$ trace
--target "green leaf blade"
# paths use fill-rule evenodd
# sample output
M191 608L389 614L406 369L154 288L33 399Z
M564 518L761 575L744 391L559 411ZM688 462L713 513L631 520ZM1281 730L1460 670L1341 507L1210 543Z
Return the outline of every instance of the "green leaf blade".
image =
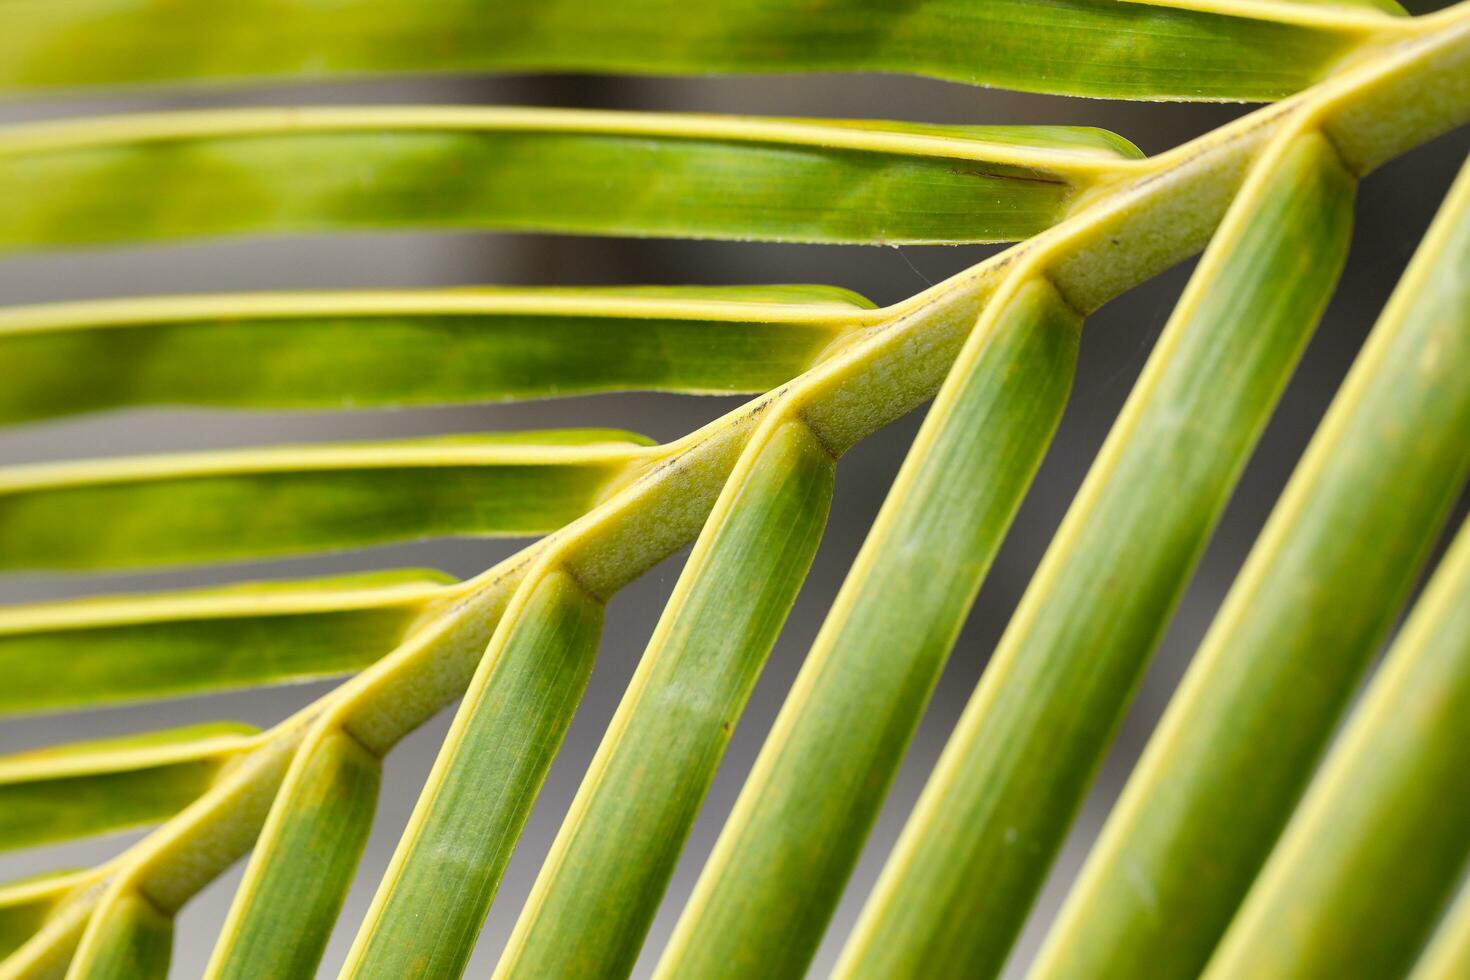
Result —
M1032 971L1036 980L1083 977L1129 977L1145 971L1161 980L1199 976L1291 813L1361 675L1391 627L1470 471L1465 435L1470 429L1470 282L1470 173L1467 168L1373 332L1222 607L1107 825Z
M758 0L728 0L694 10L662 0L637 0L611 5L585 0L549 4L487 7L472 0L442 0L431 5L404 0L353 0L324 7L297 0L285 3L252 0L223 9L205 0L174 1L164 10L136 0L57 0L24 4L12 13L0 52L0 89L17 92L102 84L319 78L398 72L545 71L683 74L746 72L873 71L919 74L954 81L1060 94L1136 98L1261 100L1287 95L1317 80L1375 20L1342 16L1344 27L1294 16L1289 5L1240 17L1190 8L1097 0L991 0L983 5L955 0L921 0L897 10L886 0L852 0L773 13ZM1109 58L1095 54L1100 37L1108 39Z
M1292 978L1403 977L1457 885L1470 852L1470 794L1465 794L1465 746L1470 743L1470 524L1461 530L1319 773L1204 972L1209 980L1245 976Z
M944 243L1018 240L1058 222L1081 191L1134 158L1120 138L1106 144L1092 131L1045 127L1030 140L1030 128L924 127L917 132L900 124L843 125L839 123L536 109L384 107L369 109L230 110L42 123L0 131L0 182L8 189L0 232L0 251L184 239L205 236L409 229L480 230L835 243Z
M62 896L44 912L38 928L30 937L16 937L21 943L0 962L0 976L7 980L63 980L78 947L92 911L96 906L101 885L94 885L81 894Z
M373 573L327 580L259 583L187 592L75 600L29 606L0 607L0 672L9 680L0 690L0 716L60 711L328 677L362 669L395 648L423 615L448 592L448 578L437 573L410 571L395 574Z
M1453 980L1470 974L1470 887L1462 886L1458 896L1439 924L1432 939L1409 975L1409 980Z
M550 532L585 512L651 451L628 435L595 432L581 445L551 434L543 445L486 436L262 449L15 467L0 472L0 572L39 569L75 571L149 567L282 556L444 536L516 536Z
M0 392L0 425L143 404L256 409L350 409L542 398L632 389L705 394L758 393L778 386L806 370L871 305L844 291L774 287L759 292L723 289L479 290L398 293L253 295L113 301L18 308L0 312L0 367L14 366Z
M659 977L729 975L796 976L805 969L992 558L1049 443L1070 391L1081 320L1044 281L1033 281L991 301L936 401L744 788L658 968Z
M810 566L828 516L836 463L802 422L784 420L745 448L750 467L733 475L685 569L635 677L572 806L498 966L496 977L624 976L629 974L735 725Z
M838 963L841 978L907 975L983 977L998 973L1170 614L1287 379L1331 294L1348 247L1355 182L1320 134L1295 134L1264 157L1219 230L1023 598L926 786Z
M589 678L602 622L602 605L565 572L551 569L526 588L522 605L506 614L466 698L344 967L343 977L459 976L463 972L513 849Z
M191 726L131 738L77 743L0 758L0 851L37 846L118 831L160 822L178 812L207 790L222 769L250 744L253 727L230 724Z
M129 891L102 905L97 913L102 919L91 924L67 972L67 980L162 980L168 975L173 943L173 917L160 910L139 893Z
M48 919L73 891L90 883L93 879L92 872L63 870L0 885L0 975L6 969L4 961L42 928Z
M340 729L302 747L310 754L298 783L306 790L262 837L269 842L268 859L251 862L261 870L257 876L247 875L205 975L211 978L265 978L309 976L315 973L370 833L381 776L381 761Z

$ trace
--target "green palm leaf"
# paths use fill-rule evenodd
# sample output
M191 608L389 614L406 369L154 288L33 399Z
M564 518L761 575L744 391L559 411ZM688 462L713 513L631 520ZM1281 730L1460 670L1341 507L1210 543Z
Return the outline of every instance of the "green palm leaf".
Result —
M174 950L178 914L236 861L249 859L204 974L241 980L315 975L334 936L354 936L342 976L454 976L464 972L593 673L606 606L633 580L693 543L664 612L499 956L496 977L702 977L799 977L811 968L874 824L965 622L1066 408L1086 315L1201 249L1204 255L994 654L870 896L835 965L841 978L998 975L1156 646L1334 288L1347 251L1358 182L1382 163L1470 120L1470 5L1409 18L1390 0L847 0L497 4L468 0L241 0L0 0L0 91L14 96L114 85L191 85L204 109L29 123L0 129L0 252L172 244L218 236L460 229L841 244L1020 243L891 306L829 286L567 287L229 294L94 300L0 309L0 421L65 451L86 413L188 406L249 412L412 408L630 391L755 396L666 444L606 428L389 439L33 463L0 467L0 572L111 572L106 596L78 577L39 586L71 597L0 607L0 716L72 712L348 675L261 728L219 721L146 730L82 739L0 757L0 852L149 829L92 866L0 885L0 979L162 977L194 967ZM1470 472L1468 169L1411 265L1240 574L1034 963L1032 977L1457 977L1470 959L1470 819L1460 798L1470 690L1470 529L1462 529L1340 734L1333 730L1420 575ZM1276 101L1157 157L1087 126L990 126L489 107L221 108L211 86L379 75L554 70L650 74L884 71L1073 96ZM931 398L932 406L729 815L702 811L740 718L815 559L848 449ZM272 571L215 569L210 587L187 587L192 568L440 538L538 537L464 580L412 569L254 582ZM453 720L400 838L364 919L341 923L404 737L451 707ZM682 910L666 894L699 819L724 826ZM657 915L678 918L666 947L644 949ZM173 586L126 577L164 567Z
M61 0L20 6L0 47L1 85L15 93L83 85L319 77L413 71L594 71L676 73L864 70L915 73L955 81L1061 94L1142 98L1256 99L1281 97L1319 80L1335 62L1375 30L1390 30L1376 4L1325 12L1310 3L1236 3L1230 0L1136 3L1108 0L995 0L980 5L959 0L926 0L898 7L884 0L844 0L836 4L773 8L757 0L728 0L694 9L664 0L638 0L611 5L584 0L488 7L472 0L354 0L325 7L299 0L234 4L226 12L203 0L187 0L161 9L137 0ZM1097 45L1122 38L1118 57L1098 58Z
M838 968L844 976L881 976L923 968L936 976L997 973L1143 669L1274 404L1329 297L1346 253L1355 183L1322 136L1287 131L1264 156L1217 233L1030 585L900 839Z
M1456 885L1470 848L1470 807L1463 793L1463 749L1470 737L1470 531L1460 532L1335 748L1322 768L1206 969L1205 977L1253 975L1332 977L1360 971L1366 975L1403 974Z
M96 875L88 871L63 870L40 875L30 879L9 882L0 887L0 952L8 975L18 975L11 954L44 929L55 911L73 893L90 885Z
M1465 974L1470 966L1470 897L1470 891L1463 887L1452 908L1444 916L1430 943L1410 974L1411 980L1447 980Z
M225 926L225 937L216 947L209 975L224 977L272 975L285 976L307 975L315 969L363 850L370 829L381 775L380 759L340 729L302 747L297 757L304 761L298 777L310 794L263 829L262 836L272 843L272 862L254 865L260 870L237 895L237 911Z
M871 303L843 289L794 287L574 290L482 289L432 292L295 294L181 297L51 305L0 310L0 364L25 365L0 392L0 422L13 423L82 412L146 405L187 405L258 409L339 409L536 398L636 389L698 394L759 393L811 367L827 349L871 319Z
M1054 224L1085 189L1122 170L1140 154L1126 141L1098 131L1063 127L946 127L490 108L386 107L164 114L33 125L0 132L0 178L11 191L4 204L0 250L222 235L406 228L488 229L830 242L947 242L1016 240Z
M1206 639L1099 844L1035 972L1036 976L1127 975L1145 967L1158 976L1198 974L1281 830L1360 674L1389 629L1470 470L1463 434L1470 429L1470 396L1461 380L1470 356L1470 289L1463 272L1470 257L1470 175L1465 172L1354 368ZM1175 910L1166 926L1152 910L1161 905ZM1248 782L1253 790L1244 800L1234 788Z
M976 592L1061 416L1075 364L1080 319L1045 281L1025 281L1018 274L992 299L946 388L941 393L796 682L658 969L665 976L772 970L782 975L800 973L808 961Z
M0 670L14 682L0 698L0 714L81 709L99 705L318 678L362 669L395 648L415 625L454 597L453 580L435 571L377 572L334 579L241 584L223 588L163 594L91 598L0 609Z
M0 850L35 846L157 822L178 812L200 795L236 757L252 748L255 727L235 724L206 724L143 735L71 744L0 757Z
M774 416L751 439L714 508L621 707L560 833L498 969L499 975L544 977L582 972L591 964L608 971L629 971L736 722L806 574L822 532L832 493L835 461L802 423Z
M434 771L350 955L344 973L349 976L455 975L461 973L536 794L586 685L601 628L602 604L564 571L553 567L533 571L520 588L498 629Z
M584 512L656 454L644 439L625 432L579 430L449 437L388 443L299 446L0 469L0 571L38 568L88 570L245 559L450 535L528 535L551 530Z

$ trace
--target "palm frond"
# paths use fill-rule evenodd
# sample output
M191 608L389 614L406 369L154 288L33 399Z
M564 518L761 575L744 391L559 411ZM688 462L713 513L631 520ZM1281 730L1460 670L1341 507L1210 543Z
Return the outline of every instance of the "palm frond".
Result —
M255 727L230 723L211 723L132 736L67 744L0 758L0 850L28 847L155 823L171 817L204 792L224 767L254 746Z
M1464 273L1470 253L1470 176L1465 171L1334 402L1204 641L1105 829L1035 972L1040 978L1066 975L1078 961L1103 962L1122 972L1165 964L1181 973L1201 970L1282 829L1357 682L1405 600L1470 470L1463 434L1470 430L1470 396L1461 380L1470 356L1470 285ZM1165 926L1154 913L1155 904L1179 910ZM1248 783L1252 792L1243 798L1235 788Z
M824 242L942 243L1017 240L1057 222L1077 197L1135 162L1139 154L1127 141L1094 130L1063 127L950 127L858 122L774 120L538 109L459 107L348 107L172 113L31 124L0 132L0 179L8 188L0 250L245 234L409 228L477 229Z
M152 827L97 866L0 886L0 980L166 976L179 910L237 860L250 856L205 974L233 978L311 976L318 968L372 831L387 754L401 739L458 699L453 721L343 967L344 977L460 976L591 677L608 601L687 544L694 547L498 962L497 978L630 975L731 738L822 541L842 455L930 398L934 400L655 968L657 977L801 976L810 966L957 638L1067 407L1086 315L1201 249L1203 256L1008 627L836 963L841 978L999 975L1171 615L1338 281L1360 180L1384 162L1470 119L1470 5L1411 19L1389 0L1033 0L712 4L415 2L16 0L0 14L0 91L23 96L101 85L208 84L444 71L801 72L874 69L1066 95L1194 100L1281 99L1157 157L1101 130L464 107L208 110L29 124L0 132L0 250L161 243L200 237L429 228L830 243L1020 243L895 305L820 286L378 291L107 299L0 310L0 425L142 406L323 410L457 404L615 391L754 394L754 399L668 444L602 428L238 449L0 467L0 571L123 571L308 555L441 537L544 536L467 580L415 570L77 598L0 607L0 715L57 713L350 674L341 684L265 731L226 721L62 745L0 757L0 851ZM1470 168L1443 207L1238 578L1034 964L1031 977L1454 976L1470 956L1470 903L1460 879L1470 846L1461 757L1470 710L1470 529L1462 529L1338 737L1352 692L1405 604L1470 473Z
M759 0L726 0L694 9L664 0L632 0L612 5L589 0L491 6L464 0L351 0L324 6L304 0L248 0L223 10L207 0L180 0L161 8L135 0L60 0L19 6L0 45L0 92L33 93L81 86L298 79L405 72L548 71L703 74L713 72L886 71L1055 94L1129 98L1276 99L1320 81L1348 54L1381 36L1406 34L1410 27L1374 3L1331 5L1271 0L1166 0L1159 2L996 0L982 5L958 0L918 0L897 11L885 0L852 0L775 10ZM1097 46L1111 38L1122 38L1122 57L1098 58Z
M693 394L758 393L771 389L812 366L824 352L870 320L872 303L843 289L811 286L737 288L495 289L220 295L51 304L0 310L0 363L24 367L0 392L0 422L11 423L134 406L181 405L247 409L356 409L552 397L612 391L647 390Z
M1402 974L1407 971L1456 883L1455 868L1464 861L1470 808L1457 788L1463 785L1462 751L1470 732L1470 533L1462 530L1432 579L1388 657L1311 786L1210 961L1204 977L1215 978L1275 972L1293 975ZM1391 903L1377 900L1391 892Z
M450 534L520 536L551 531L582 513L658 455L647 439L627 433L599 430L550 431L544 433L471 435L390 442L297 446L16 467L0 470L0 569L103 569L220 561L335 549Z
M987 972L998 970L1152 652L1252 449L1334 287L1347 247L1355 182L1322 136L1288 128L1267 148L1208 248L1144 370L1044 557L924 790L851 940L841 972L865 975L904 973L925 962L951 974L977 963ZM1005 828L997 833L958 835L954 827Z
M0 715L67 710L333 676L362 669L396 648L417 624L453 602L457 592L451 577L432 571L404 570L319 579L247 583L212 589L78 599L0 609L0 670L13 681L0 696ZM65 674L53 669L59 661L69 665Z

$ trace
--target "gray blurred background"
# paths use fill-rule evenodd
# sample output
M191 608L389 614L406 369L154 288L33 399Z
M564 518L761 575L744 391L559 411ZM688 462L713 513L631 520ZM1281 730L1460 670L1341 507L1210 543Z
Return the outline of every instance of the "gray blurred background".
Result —
M257 240L0 258L0 302L9 304L154 293L295 288L407 287L488 283L542 284L822 282L856 289L881 304L897 301L995 252L994 247L880 248L637 241L543 236L395 235ZM1383 169L1363 183L1355 242L1342 283L1190 586L1013 958L1010 974L1024 966L1275 498L1470 147L1470 132L1447 135ZM649 80L580 76L371 82L0 106L0 122L126 110L260 104L480 103L902 119L942 123L1092 124L1117 131L1154 154L1239 116L1246 107L1116 103L1023 95L907 78L851 76ZM1088 322L1075 390L1054 444L979 597L812 971L824 975L1012 610L1191 271L1188 263L1108 305ZM634 394L467 408L320 414L134 411L0 430L0 463L269 443L578 425L619 426L672 440L742 400ZM832 516L813 570L735 735L644 950L637 975L648 975L761 743L922 417L922 408L863 443L842 460ZM482 933L470 975L490 970L679 571L682 552L649 573L610 603L600 658L586 696ZM0 602L211 584L244 578L303 577L376 567L431 566L469 577L518 549L523 542L447 541L378 548L363 552L166 574L75 578L0 578ZM220 718L273 724L324 693L332 685L319 683L0 724L0 752ZM375 830L320 973L335 975L453 714L448 708L389 755ZM196 898L179 919L172 976L200 974L240 875L240 864ZM103 860L142 836L131 834L0 857L0 880Z

